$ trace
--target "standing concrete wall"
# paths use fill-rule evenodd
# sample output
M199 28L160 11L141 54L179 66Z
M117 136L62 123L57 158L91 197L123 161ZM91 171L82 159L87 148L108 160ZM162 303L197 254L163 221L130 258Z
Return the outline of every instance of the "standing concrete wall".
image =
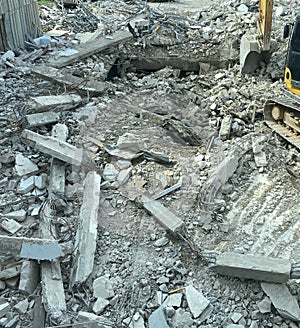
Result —
M41 26L39 17L37 0L0 0L0 51L13 50L17 48L24 48L24 44L28 37L35 38L41 34Z

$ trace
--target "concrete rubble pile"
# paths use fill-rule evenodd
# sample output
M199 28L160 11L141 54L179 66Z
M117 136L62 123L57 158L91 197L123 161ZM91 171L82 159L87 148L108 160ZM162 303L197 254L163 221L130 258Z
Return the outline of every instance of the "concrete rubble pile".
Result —
M284 23L291 22L299 7L297 3L276 3L272 35L277 44L270 64L259 69L254 75L241 76L238 62L239 42L242 34L256 31L257 1L229 1L219 4L215 1L194 11L175 2L149 4L139 1L77 1L71 8L60 1L52 5L40 5L40 15L45 35L27 42L26 49L13 49L0 56L0 327L128 327L132 328L239 327L298 327L300 320L298 280L300 276L299 196L300 157L297 151L270 131L263 122L262 108L265 100L283 92L281 77L286 45L281 36Z

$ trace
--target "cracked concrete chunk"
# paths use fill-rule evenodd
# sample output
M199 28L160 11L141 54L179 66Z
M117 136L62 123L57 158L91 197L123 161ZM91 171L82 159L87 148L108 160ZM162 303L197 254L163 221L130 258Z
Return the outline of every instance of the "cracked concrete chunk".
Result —
M230 252L226 252L217 257L216 264L210 268L220 274L242 278L251 279L270 282L281 283L286 282L290 278L291 264L288 260L283 259L279 258L274 258L258 255L242 254Z
M30 177L26 179L23 179L21 180L19 185L17 191L19 194L25 194L29 192L34 189L35 183L35 177L33 176Z
M19 285L19 290L32 294L36 288L40 280L40 269L38 263L35 261L23 261L21 269Z
M243 317L241 313L235 312L230 316L231 320L235 323L238 323L241 318Z
M257 304L259 311L264 314L265 313L270 313L271 311L271 301L269 297L265 297L264 299Z
M298 303L296 297L292 295L285 284L278 284L261 282L261 286L266 295L269 296L272 303L282 317L292 320L296 321L300 321L300 311Z
M10 233L10 234L14 234L15 233L22 228L22 225L20 224L16 221L12 219L4 218L3 217L0 223L0 227L4 230Z
M93 285L93 293L94 297L98 298L109 299L113 297L114 296L114 292L110 279L105 276L102 276L94 280Z
M191 317L190 313L181 308L180 308L176 310L174 315L172 318L172 322L173 322L175 327L178 328L187 328L192 326L194 321L193 320Z
M25 299L19 302L13 307L18 313L22 315L26 314L27 310L28 310L28 306L29 304L28 299Z
M194 318L198 318L208 306L211 302L203 296L202 292L197 291L193 286L189 285L186 289L186 297L189 308Z
M159 307L158 309L153 312L150 316L148 321L149 327L150 328L170 328L169 324L168 326L166 315L164 310L163 307Z
M182 294L180 293L176 293L168 296L166 300L163 302L162 306L167 307L175 307L177 308L181 306L182 296Z
M97 314L101 314L102 313L109 303L110 302L106 299L100 297L100 298L97 299L93 307L93 311Z
M115 167L113 164L109 163L107 164L106 164L102 174L103 179L107 181L112 182L116 180L119 173L119 172Z
M144 320L140 314L139 313L135 313L133 317L131 317L127 318L123 321L126 326L126 327L133 328L145 328L144 321Z
M18 176L22 176L28 174L38 171L38 166L34 163L28 158L19 153L19 154L16 155L15 171Z

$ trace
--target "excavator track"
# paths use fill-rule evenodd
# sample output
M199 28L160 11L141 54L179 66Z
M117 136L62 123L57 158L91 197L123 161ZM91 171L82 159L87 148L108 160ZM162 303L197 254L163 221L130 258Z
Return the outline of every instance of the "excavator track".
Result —
M285 92L283 97L267 100L264 106L264 116L266 124L274 131L290 143L300 150L300 99L298 100L299 97L296 97L289 93Z

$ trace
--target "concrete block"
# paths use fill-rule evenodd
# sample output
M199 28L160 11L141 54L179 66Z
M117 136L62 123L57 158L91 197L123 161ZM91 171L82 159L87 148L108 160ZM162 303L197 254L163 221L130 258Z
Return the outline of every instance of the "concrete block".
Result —
M148 196L142 195L139 200L142 205L158 222L158 223L166 229L171 231L171 232L175 233L179 230L184 226L184 222L168 209L161 204L161 203L157 201L147 197Z
M290 278L291 264L288 260L278 258L274 258L258 255L251 255L228 252L224 253L217 257L216 264L210 268L219 274L243 278L269 282L284 283Z

